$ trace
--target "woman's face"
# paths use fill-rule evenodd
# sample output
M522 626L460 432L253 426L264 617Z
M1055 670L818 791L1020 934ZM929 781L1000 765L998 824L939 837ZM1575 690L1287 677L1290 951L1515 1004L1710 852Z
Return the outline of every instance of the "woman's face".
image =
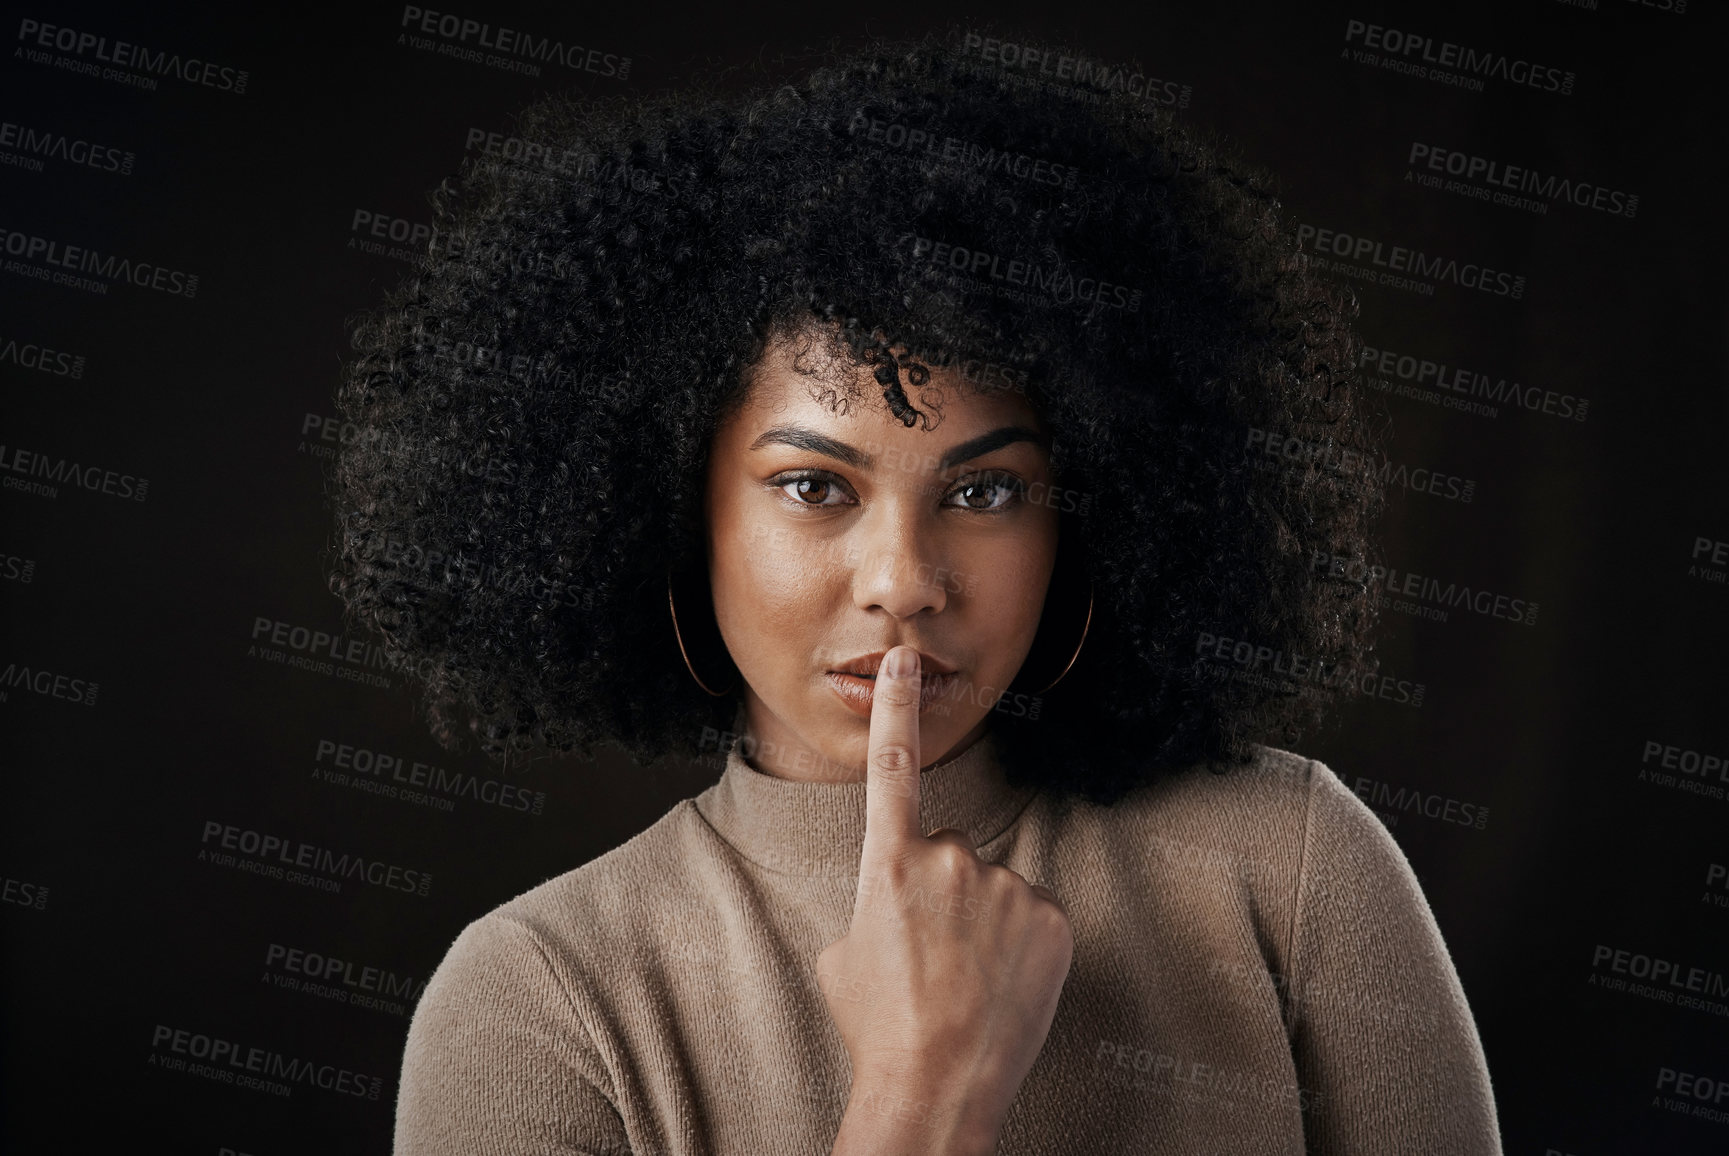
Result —
M932 430L905 426L891 414L869 369L775 343L765 352L744 402L720 427L711 450L706 492L709 563L716 619L729 652L742 673L749 755L756 769L781 777L817 781L862 780L868 744L870 682L832 673L853 666L874 674L884 652L901 643L919 649L926 700L920 707L920 760L923 767L952 757L985 732L990 712L1031 649L1056 556L1058 533L1046 432L1024 395L1006 389L980 395L953 370L933 370L929 382L907 392L920 411L932 412L919 398L940 389L941 411ZM854 381L863 390L837 413L827 402ZM822 377L794 370L793 356Z

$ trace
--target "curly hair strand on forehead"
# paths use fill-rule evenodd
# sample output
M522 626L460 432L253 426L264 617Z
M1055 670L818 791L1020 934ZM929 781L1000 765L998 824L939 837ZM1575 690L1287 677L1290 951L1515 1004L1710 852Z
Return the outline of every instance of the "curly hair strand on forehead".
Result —
M851 412L851 404L865 393L855 370L867 367L880 392L878 396L890 414L909 428L919 422L926 431L936 428L933 414L941 414L941 391L934 386L919 396L931 412L921 411L912 405L906 391L908 387L925 391L932 381L931 368L902 349L894 349L881 333L874 334L871 343L856 346L838 323L820 324L809 316L778 321L763 344L764 352L776 345L787 347L792 370L815 380L811 396L841 417ZM745 392L757 384L764 359L760 356L747 365L741 375ZM993 392L987 383L977 383L974 387L979 394Z
M523 111L510 146L471 161L435 195L435 239L413 273L355 326L337 408L366 435L342 446L331 480L338 525L330 581L352 620L423 680L431 729L449 746L473 735L489 754L620 745L641 761L684 752L732 726L736 702L709 697L685 672L666 609L666 575L701 560L704 465L718 424L743 399L770 341L807 333L874 385L889 415L931 430L940 416L941 384L1020 391L1047 425L1061 484L1060 560L1092 584L1098 605L1080 660L1048 696L1006 695L993 712L1010 778L1106 802L1174 766L1243 763L1256 743L1292 744L1372 667L1373 598L1313 559L1375 556L1370 530L1383 502L1374 429L1357 376L1356 297L1310 269L1265 175L1140 93L1027 80L979 59L954 32L828 50L800 81L729 95L712 83L586 101L548 96ZM841 405L863 395L845 374L812 378Z

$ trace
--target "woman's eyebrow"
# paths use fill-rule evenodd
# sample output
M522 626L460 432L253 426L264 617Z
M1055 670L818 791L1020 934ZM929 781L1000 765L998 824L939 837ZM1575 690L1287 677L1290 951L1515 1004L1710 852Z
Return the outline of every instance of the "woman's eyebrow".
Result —
M869 470L874 467L875 457L848 444L805 427L784 425L770 428L755 439L748 448L753 451L770 444L783 444L831 457L858 469ZM1049 451L1050 439L1048 434L1024 426L1005 426L980 435L950 449L941 459L939 468L946 469L1019 441L1029 441Z

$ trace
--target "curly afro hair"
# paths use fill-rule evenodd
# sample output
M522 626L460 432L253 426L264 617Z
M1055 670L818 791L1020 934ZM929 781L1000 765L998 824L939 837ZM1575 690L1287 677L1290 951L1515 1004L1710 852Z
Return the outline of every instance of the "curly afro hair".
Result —
M1237 161L1220 139L1181 122L1119 70L1088 63L1060 81L981 56L973 38L954 31L825 50L800 81L729 93L713 78L671 93L540 98L513 133L438 187L431 247L378 309L356 320L337 408L364 435L345 439L331 482L338 520L330 587L396 666L419 674L433 733L449 748L471 733L486 753L579 752L610 741L644 764L670 752L692 755L736 722L737 697L710 697L686 671L667 610L668 575L703 559L702 487L710 441L770 340L816 332L873 374L891 411L908 424L927 418L930 368L987 366L1026 395L1053 434L1052 468L1085 502L1062 513L1059 561L1092 582L1094 614L1079 661L1031 712L993 715L1009 779L1109 803L1165 770L1204 762L1217 772L1251 759L1255 744L1292 746L1371 663L1376 600L1333 559L1375 562L1371 530L1384 502L1377 433L1358 378L1357 298L1310 267L1266 173Z

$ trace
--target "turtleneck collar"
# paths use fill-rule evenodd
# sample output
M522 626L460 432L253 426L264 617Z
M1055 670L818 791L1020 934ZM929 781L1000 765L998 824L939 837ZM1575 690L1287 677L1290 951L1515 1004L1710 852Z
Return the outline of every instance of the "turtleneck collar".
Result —
M725 769L718 781L694 799L698 811L725 840L752 862L768 869L801 876L857 876L865 835L866 782L809 782L779 778L753 769L736 742L727 753ZM924 770L920 777L920 833L942 826L959 827L980 847L1003 833L1019 816L1037 792L1035 786L1013 787L1005 781L993 735L988 731L958 755Z

